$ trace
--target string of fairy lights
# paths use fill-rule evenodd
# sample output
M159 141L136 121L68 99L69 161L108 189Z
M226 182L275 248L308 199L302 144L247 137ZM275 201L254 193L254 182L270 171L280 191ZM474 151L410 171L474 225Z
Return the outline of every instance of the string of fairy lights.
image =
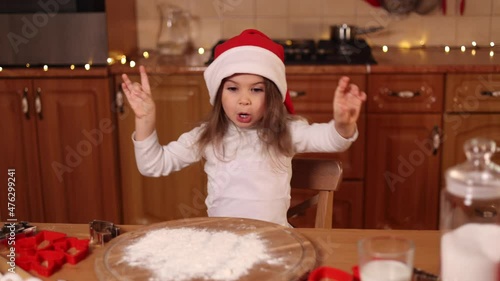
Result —
M450 53L455 50L460 52L465 53L469 50L471 55L474 56L477 54L477 50L481 48L489 48L489 55L492 59L495 55L495 46L496 46L494 42L490 42L488 46L479 46L476 41L472 41L470 46L463 45L459 46L454 46L432 47L435 48L442 49L444 53ZM131 68L136 67L136 62L133 60L129 60L126 55L122 54L115 54L112 56L108 57L107 62L108 65L112 65L116 64L127 65ZM383 53L389 53L393 49L424 49L428 48L424 43L419 46L405 47L390 47L386 45L380 46ZM92 66L92 62L87 63L83 65L84 66L77 66L73 64L69 66L69 70L74 70L81 67L86 70L90 70ZM142 54L143 59L148 59L151 57L151 53L145 50ZM196 51L199 55L203 55L205 52L205 48L200 48ZM49 71L49 65L43 65L42 68L43 71ZM26 63L25 68L32 68L31 63ZM0 73L5 69L0 65Z
M450 53L454 50L457 50L463 53L466 53L469 49L471 54L473 56L477 55L477 50L481 48L482 49L486 48L489 49L489 56L494 58L495 54L495 46L496 46L494 42L490 42L488 46L479 46L476 41L472 41L470 45L470 46L463 45L459 46L453 46L453 47L448 45L440 47L435 47L433 48L441 49L446 53ZM395 47L398 49L425 49L427 48L425 44L421 44L420 46L412 47ZM384 45L380 47L382 51L382 52L387 53L389 52L390 47L386 45Z
M118 63L122 65L127 65L131 68L136 67L136 62L133 60L129 60L126 55L122 54L112 54L114 55L107 58L107 65L113 65ZM72 63L69 67L70 70L74 70L79 67L83 67L86 71L90 70L92 66L92 62L87 63L82 66L78 66ZM145 59L149 59L151 56L150 52L144 51L141 56ZM205 52L205 48L200 48L196 51L199 55L203 55ZM49 65L46 64L41 67L43 71L49 71ZM30 63L26 63L24 68L34 68ZM0 72L4 71L4 67L0 66ZM61 66L56 68L61 69ZM20 68L18 66L14 68Z

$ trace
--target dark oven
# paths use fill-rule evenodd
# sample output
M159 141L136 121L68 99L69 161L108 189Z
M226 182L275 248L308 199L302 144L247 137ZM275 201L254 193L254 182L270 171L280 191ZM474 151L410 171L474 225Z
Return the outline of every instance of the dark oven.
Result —
M95 65L106 65L108 56L105 0L18 0L14 1L0 1L0 55L0 66L43 65L83 65L89 63Z

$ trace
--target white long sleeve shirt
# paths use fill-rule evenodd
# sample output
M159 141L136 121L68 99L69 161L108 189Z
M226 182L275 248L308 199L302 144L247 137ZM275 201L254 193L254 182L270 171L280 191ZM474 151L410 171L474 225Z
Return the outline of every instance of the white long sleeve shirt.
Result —
M207 208L208 215L212 217L238 217L262 220L276 223L284 226L288 225L286 214L290 204L291 157L280 156L277 161L270 158L267 153L263 153L264 147L255 129L241 129L231 124L223 139L224 149L224 157L216 153L211 145L207 146L202 156L198 154L195 146L202 127L197 127L190 131L181 135L178 140L163 146L159 144L156 131L145 140L134 142L136 159L139 171L146 176L158 177L168 175L204 158L206 159L204 169L208 177L207 196L205 201ZM309 152L338 152L345 151L357 137L357 131L352 138L346 139L339 135L334 126L334 122L310 124L301 120L289 122L293 146L296 153Z

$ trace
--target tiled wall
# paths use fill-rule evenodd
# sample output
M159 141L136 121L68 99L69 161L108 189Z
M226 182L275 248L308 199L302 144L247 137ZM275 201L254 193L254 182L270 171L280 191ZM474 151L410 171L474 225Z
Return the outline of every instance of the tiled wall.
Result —
M414 13L403 16L391 15L383 9L373 7L362 0L196 0L136 0L138 29L138 41L140 49L154 49L160 24L158 4L168 2L179 6L198 18L200 27L195 38L195 44L199 47L209 48L221 38L227 38L235 35L247 28L258 28L273 38L297 38L328 39L330 26L343 23L353 24L360 27L377 26L385 26L383 30L365 36L372 45L383 45L396 46L407 45L414 46L424 43L428 46L436 46L449 45L453 46L468 45L474 40L481 46L487 45L492 41L500 45L500 0L447 0L447 12L445 16L439 8L426 15ZM462 16L458 11L459 1L465 1L465 10Z

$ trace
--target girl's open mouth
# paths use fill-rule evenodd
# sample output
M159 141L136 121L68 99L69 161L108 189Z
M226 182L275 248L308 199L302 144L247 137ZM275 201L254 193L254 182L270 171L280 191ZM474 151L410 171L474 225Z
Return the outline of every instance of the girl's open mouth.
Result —
M252 119L250 114L246 113L239 113L237 116L237 121L243 123L247 123L251 122L251 118Z

